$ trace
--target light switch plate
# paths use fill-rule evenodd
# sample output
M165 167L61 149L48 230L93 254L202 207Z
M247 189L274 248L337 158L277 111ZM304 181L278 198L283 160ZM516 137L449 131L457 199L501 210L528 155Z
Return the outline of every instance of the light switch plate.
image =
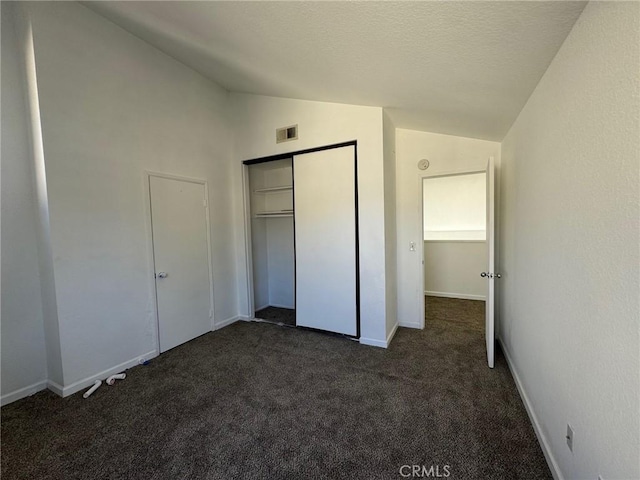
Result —
M567 425L567 429L566 438L567 444L570 450L573 452L573 441L574 433L572 428L568 423Z

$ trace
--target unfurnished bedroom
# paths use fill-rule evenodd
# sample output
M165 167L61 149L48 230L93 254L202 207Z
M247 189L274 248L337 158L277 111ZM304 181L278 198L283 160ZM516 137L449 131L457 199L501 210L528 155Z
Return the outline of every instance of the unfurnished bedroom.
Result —
M406 478L640 480L639 232L640 98L640 2L473 2L119 2L1 2L1 7L1 164L0 473L3 479L401 479Z

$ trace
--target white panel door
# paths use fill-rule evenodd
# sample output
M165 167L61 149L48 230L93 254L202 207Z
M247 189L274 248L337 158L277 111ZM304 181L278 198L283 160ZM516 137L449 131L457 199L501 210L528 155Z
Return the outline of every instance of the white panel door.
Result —
M212 310L208 247L206 195L204 184L150 175L150 191L154 262L155 268L160 351L163 352L212 330L211 314Z
M356 220L355 179L355 147L348 146L295 156L293 169L294 175L294 201L296 273L296 325L351 335L357 335L356 276Z
M486 243L488 250L488 271L482 274L487 278L488 282L486 302L486 312L485 327L487 358L489 367L494 368L495 332L495 280L500 277L495 274L495 176L494 159L490 156L486 170L486 185L487 191L486 206L487 210L486 221Z

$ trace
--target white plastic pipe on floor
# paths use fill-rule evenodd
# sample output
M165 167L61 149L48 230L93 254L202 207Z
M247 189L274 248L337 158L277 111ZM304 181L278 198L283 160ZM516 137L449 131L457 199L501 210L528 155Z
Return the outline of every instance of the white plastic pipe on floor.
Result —
M83 398L87 398L91 395L100 387L102 383L100 380L96 380L93 386L83 394Z
M106 383L111 386L112 385L114 384L116 380L122 380L126 378L126 373L119 373L121 374L116 374L111 376L106 379Z

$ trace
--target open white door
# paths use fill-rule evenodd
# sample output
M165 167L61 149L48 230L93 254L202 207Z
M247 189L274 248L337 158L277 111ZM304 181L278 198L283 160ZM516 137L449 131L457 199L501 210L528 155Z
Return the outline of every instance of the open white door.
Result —
M494 368L495 332L495 280L499 275L494 274L495 266L495 177L494 158L489 156L486 172L486 186L487 190L486 201L487 214L486 215L486 242L488 250L488 271L480 274L488 280L486 303L486 316L485 325L486 345L488 365L490 368Z
M293 164L296 273L295 297L296 301L296 325L356 336L357 331L356 278L356 209L355 186L355 146L346 146L305 154L295 155Z

